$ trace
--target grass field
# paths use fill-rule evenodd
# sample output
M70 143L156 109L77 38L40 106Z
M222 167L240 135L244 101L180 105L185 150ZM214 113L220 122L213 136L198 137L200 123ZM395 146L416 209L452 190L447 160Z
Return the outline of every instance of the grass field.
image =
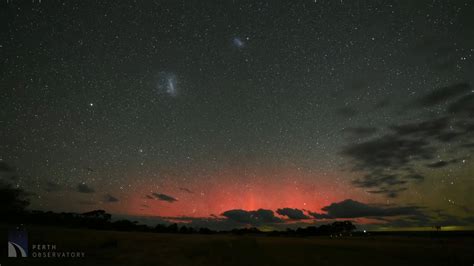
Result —
M416 237L376 236L333 239L326 237L280 237L217 235L191 235L120 232L38 227L28 229L30 244L56 244L56 251L85 251L85 258L31 258L31 246L29 258L6 258L6 242L2 247L4 251L0 260L1 266L16 265L168 265L172 266L185 265L289 265L454 265L474 265L474 237L444 237L438 238Z

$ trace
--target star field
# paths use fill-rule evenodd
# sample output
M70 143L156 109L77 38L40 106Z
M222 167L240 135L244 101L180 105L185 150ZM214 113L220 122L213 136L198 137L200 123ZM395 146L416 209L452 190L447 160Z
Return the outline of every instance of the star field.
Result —
M9 1L1 4L0 71L1 130L0 160L15 168L14 184L34 193L31 208L60 211L86 211L93 208L126 215L209 217L233 209L246 210L292 208L319 213L326 206L349 199L368 204L387 204L424 207L429 212L441 211L451 224L472 224L474 200L469 193L474 190L473 133L474 7L470 1L420 1L412 2L364 1L227 1L216 3L198 1L118 2Z

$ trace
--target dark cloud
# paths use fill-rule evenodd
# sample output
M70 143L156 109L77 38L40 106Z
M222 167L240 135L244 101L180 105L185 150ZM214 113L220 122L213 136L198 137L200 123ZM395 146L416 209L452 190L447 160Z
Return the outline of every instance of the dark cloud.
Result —
M355 116L359 113L354 108L348 107L341 107L343 108L339 108L336 110L336 114L342 117L346 118L350 118Z
M47 181L44 186L44 190L47 192L54 192L61 191L62 189L62 187L58 184L54 182L50 181Z
M340 202L329 204L321 209L327 213L316 213L310 212L309 214L318 219L322 219L351 218L374 217L408 216L425 217L424 213L422 212L422 208L417 206L395 207L386 205L382 205L366 204L350 199L345 200Z
M412 173L407 175L406 174L405 179L409 180L413 180L420 181L424 180L425 178L424 176L416 173Z
M472 138L472 132L474 132L474 116L471 116L469 117L471 121L467 120L460 120L460 122L456 124L460 129L461 130L470 134L467 135L470 135ZM472 142L473 140L474 139L470 139L469 142Z
M386 186L384 185L391 186L404 184L408 181L402 180L401 180L399 175L397 174L387 174L383 173L385 174L368 174L366 175L361 179L354 180L353 183L359 187L363 187L370 188L375 187Z
M448 106L448 112L454 114L459 114L470 115L470 116L474 115L474 94L472 93L470 94L465 96L460 99L459 100L452 103Z
M83 201L79 201L79 204L82 205L96 205L96 202L92 201L88 201L84 200Z
M222 212L222 216L226 217L230 220L240 223L254 225L258 225L272 223L279 223L283 221L274 215L274 213L272 210L260 209L253 211L247 211L239 209L235 209L233 210L229 210L223 213Z
M464 143L471 141L473 135L474 123L471 118L474 113L474 95L470 94L465 96L461 96L472 88L467 83L460 83L437 90L418 99L420 105L425 106L442 103L447 105L447 113L441 113L439 117L432 118L419 122L413 122L389 126L385 134L362 142L351 143L342 149L341 154L352 159L353 169L365 174L353 182L357 187L370 188L370 193L384 193L390 197L397 196L402 189L408 186L408 182L421 181L424 177L414 172L415 165L423 164L431 168L439 168L455 162L454 160L435 163L431 162L440 151L448 143L460 148L469 149ZM371 129L360 128L352 131L356 134L370 133ZM459 97L456 102L454 97Z
M16 170L15 168L4 161L2 160L0 160L0 177L1 181L9 183L13 183L18 182L21 180L20 176L17 175Z
M107 195L104 195L104 202L110 203L114 203L119 201L119 199L109 194L105 194Z
M379 110L377 109L382 109L388 107L391 103L389 99L384 99L379 101L374 105L374 109Z
M452 131L453 132L448 132L442 133L438 136L435 138L438 140L445 143L453 142L454 141L465 135L465 132L460 131L456 132Z
M401 227L424 227L447 226L461 226L472 225L472 221L470 221L471 217L466 217L466 218L455 216L441 212L437 212L437 213L429 215L419 215L407 216L402 218L390 219L380 219L386 222L385 226L388 227L400 228Z
M156 193L152 193L152 194L155 198L159 200L164 201L171 203L175 202L176 200L177 202L177 199L171 196L164 194Z
M360 170L380 170L390 168L400 168L405 166L415 159L432 159L434 150L428 141L421 139L407 139L401 138L395 135L386 135L379 138L369 140L365 142L353 144L345 148L342 152L342 154L350 157L355 160L355 167Z
M441 168L451 164L457 163L459 161L455 159L447 161L443 161L443 160L427 164L426 165L427 167L432 168Z
M180 187L179 190L192 194L193 193L195 193L189 189L184 187Z
M348 128L344 129L344 132L348 133L354 137L359 138L367 137L372 135L376 133L377 132L377 128L371 127L350 127L352 128Z
M407 190L407 188L405 187L399 188L387 187L383 187L375 190L370 190L366 191L369 193L376 194L383 194L388 197L391 198L396 198L399 194L401 192Z
M437 137L442 134L446 132L449 128L450 122L448 117L440 117L442 118L437 118L420 122L414 123L409 123L390 127L399 137Z
M437 89L430 93L421 97L418 101L419 105L426 107L433 106L438 104L445 103L451 99L455 97L459 96L468 92L471 90L470 84L466 83L460 83L444 87Z
M380 188L376 190L371 190L381 193L385 191L387 196L393 197L398 195L399 188L403 186L412 179L407 176L412 174L412 161L432 159L435 150L431 145L431 143L422 138L402 138L396 135L386 135L379 138L369 140L361 143L357 143L347 146L341 153L353 159L354 170L368 173L361 178L352 181L356 186L364 188Z
M86 184L82 183L81 183L76 186L76 191L82 193L94 193L95 191L94 189Z
M14 172L15 170L16 169L5 162L0 160L0 172Z
M467 144L462 144L460 147L468 149L474 149L474 143L465 143Z
M17 174L13 174L11 175L5 179L8 180L11 182L17 182L21 180L20 176L16 175Z
M326 213L322 213L308 212L312 219L309 221L292 221L288 223L272 215L274 213L269 210L265 210L264 219L261 217L257 219L257 211L230 210L226 212L232 218L215 216L207 217L167 216L158 216L148 217L142 216L118 215L113 216L115 220L126 219L133 220L151 226L156 226L156 224L169 224L176 223L180 226L185 225L186 227L201 228L203 227L215 230L231 230L237 228L243 228L249 226L259 226L266 225L271 227L276 230L284 230L288 228L292 228L303 227L327 224L334 219L343 219L368 218L377 220L384 223L384 227L416 226L451 225L461 225L472 224L474 217L460 218L445 214L441 211L429 211L423 208L414 206L400 207L389 205L366 204L351 200L347 200L342 202L332 204L326 207ZM148 208L148 205L140 205L144 208ZM338 209L334 205L344 206ZM363 227L367 227L366 223Z
M90 168L91 167L86 167L85 170L89 172L94 172L94 169Z
M303 211L295 208L284 208L280 209L277 209L276 213L280 214L278 215L286 216L291 219L294 220L309 219L310 217L306 215L305 215Z

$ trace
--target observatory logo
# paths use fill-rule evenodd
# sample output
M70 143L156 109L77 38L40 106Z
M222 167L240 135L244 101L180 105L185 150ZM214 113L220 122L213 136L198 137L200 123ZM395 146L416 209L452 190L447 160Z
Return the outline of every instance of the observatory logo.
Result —
M28 235L26 230L10 230L8 236L8 257L27 257L28 255Z
M8 231L8 257L16 258L21 257L29 257L34 259L55 258L85 258L85 253L81 251L74 251L58 249L55 243L32 243L29 250L28 235L27 230L21 229L16 229Z

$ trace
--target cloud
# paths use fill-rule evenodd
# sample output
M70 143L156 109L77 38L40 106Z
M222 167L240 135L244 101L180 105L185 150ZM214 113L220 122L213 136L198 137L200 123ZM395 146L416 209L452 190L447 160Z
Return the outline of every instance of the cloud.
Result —
M448 112L453 114L470 115L474 115L474 94L470 94L463 97L457 101L452 103L448 106Z
M389 126L384 134L361 142L353 142L342 148L341 154L351 159L352 170L364 174L353 182L354 185L364 188L370 188L370 193L384 194L389 197L395 197L408 186L410 182L423 180L424 176L414 172L418 165L424 165L429 168L440 168L456 162L456 160L447 160L443 162L431 162L440 151L447 152L447 156L458 156L460 152L471 150L473 148L465 144L472 142L474 127L474 94L462 95L472 89L468 83L460 83L433 91L418 99L418 107L424 107L443 103L447 112L423 121L398 124ZM347 130L355 135L359 134L362 136L371 132L371 128L357 128ZM458 148L455 153L445 149L447 142L453 147Z
M384 187L386 188L379 188L375 190L370 190L366 191L369 193L376 194L383 194L388 197L391 198L396 198L399 194L401 192L407 190L407 188L406 187L398 188L390 188Z
M403 124L402 125L392 126L391 128L397 136L402 137L437 137L442 134L447 132L450 128L450 122L449 117L443 116L445 117L441 117L420 122Z
M291 219L294 220L309 219L310 217L306 215L305 215L303 211L295 208L280 208L282 209L277 209L276 213L283 216L286 216Z
M352 183L358 187L373 189L367 191L368 193L379 194L384 194L388 197L393 198L397 197L400 192L401 192L407 189L399 186L408 183L407 177L400 176L396 174L390 174L384 173L382 174L368 174L359 179L354 180Z
M373 217L380 217L403 216L408 216L425 217L424 213L421 211L421 207L416 206L396 207L385 205L365 204L351 199L347 199L340 202L330 204L321 209L327 213L319 213L309 212L309 214L315 218L320 219L352 218Z
M84 201L79 201L79 204L84 205L96 205L96 202L92 201L82 200Z
M385 218L379 219L386 222L384 225L386 227L401 228L399 227L423 227L446 226L461 226L472 225L472 217L460 217L438 211L429 215L417 215L401 217L396 217L395 219Z
M189 189L184 187L180 187L179 190L192 194L193 193L195 193Z
M439 88L428 94L418 99L418 102L421 106L428 107L444 103L452 98L459 96L468 92L471 90L470 84L466 83L460 83L440 88Z
M427 164L426 165L427 167L432 168L441 168L447 166L451 164L457 163L458 161L457 159L453 159L448 161L443 161L443 160Z
M107 195L104 195L104 202L110 203L114 203L119 201L119 199L109 194L105 194Z
M352 158L353 170L367 173L352 182L355 186L365 188L370 188L372 193L385 193L389 197L396 197L405 185L409 182L423 180L424 177L414 172L413 165L416 161L433 160L436 148L427 136L430 132L439 127L439 123L434 123L436 126L426 123L427 126L418 127L413 125L404 125L393 128L396 132L385 135L359 143L350 144L342 150L342 154L347 157ZM372 188L378 188L374 190Z
M375 110L382 109L388 107L391 103L389 99L384 99L379 101L374 105L373 109L374 108Z
M356 170L364 170L372 172L377 172L381 173L385 169L397 169L409 166L409 165L413 160L422 159L432 159L434 149L430 146L431 143L421 138L404 138L392 134L369 140L364 142L352 144L345 147L342 151L343 155L353 158Z
M76 186L76 191L82 193L94 193L95 191L91 186L90 188L87 184L83 183L81 183Z
M230 220L240 223L254 225L254 226L271 223L279 223L283 221L274 215L273 210L259 209L255 211L247 211L239 209L234 209L232 210L228 210L221 214L222 216L226 217Z
M11 166L5 162L1 160L0 161L0 172L13 172L15 171L14 167Z
M344 132L348 133L354 137L359 138L367 137L372 135L376 133L377 132L377 128L371 127L350 127L352 128L348 128L344 129Z
M342 117L346 118L350 118L355 116L359 113L354 108L348 107L341 107L343 108L339 108L336 110L336 114Z
M13 182L17 182L21 180L20 176L17 175L15 167L14 167L10 165L4 161L0 159L0 177L1 181L9 183Z
M177 199L171 196L164 194L156 193L152 193L153 196L155 196L155 198L159 200L164 201L171 203L177 201Z
M47 181L45 184L44 189L45 191L50 192L56 192L62 190L62 187L58 184L51 181Z

